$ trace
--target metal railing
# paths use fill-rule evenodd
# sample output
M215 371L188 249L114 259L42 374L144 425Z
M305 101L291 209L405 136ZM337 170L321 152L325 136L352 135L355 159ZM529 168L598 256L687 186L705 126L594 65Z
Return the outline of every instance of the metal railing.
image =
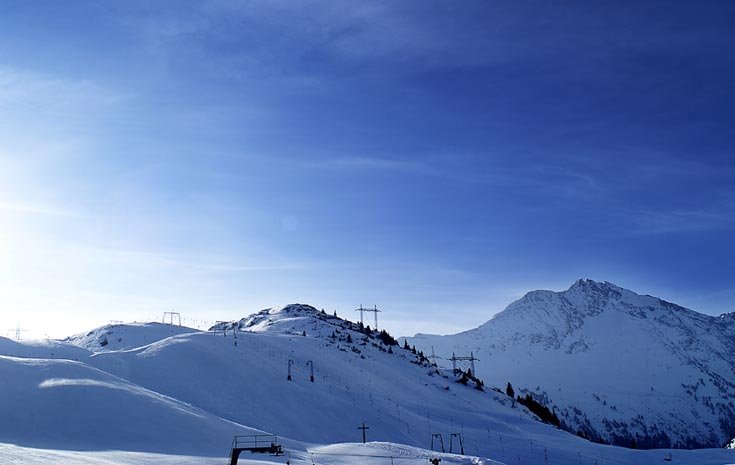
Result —
M233 449L244 449L263 448L267 448L277 443L277 435L241 435L239 436L234 436L232 446Z

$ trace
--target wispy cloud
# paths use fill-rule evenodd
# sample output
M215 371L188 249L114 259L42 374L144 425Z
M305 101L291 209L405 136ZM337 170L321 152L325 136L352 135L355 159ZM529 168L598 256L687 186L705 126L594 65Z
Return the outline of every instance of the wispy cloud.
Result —
M675 233L698 232L712 230L727 230L735 228L735 211L713 210L671 210L667 211L645 210L634 210L628 212L633 222L632 228L624 231L622 235L654 235Z
M62 115L77 115L119 103L127 98L127 93L111 91L94 82L82 79L62 78L26 69L0 67L0 109L21 111L25 110L43 114Z
M315 267L315 263L276 261L269 262L241 260L233 261L217 257L201 257L125 249L103 248L87 249L88 254L103 258L112 261L140 263L146 266L160 266L180 268L191 271L204 272L239 273L304 270Z
M396 172L422 174L439 175L443 174L435 165L428 161L412 159L387 158L381 157L352 156L348 156L316 161L311 161L304 163L308 167L315 168L341 170L374 170L388 172Z
M13 202L0 201L0 211L12 213L38 215L44 215L64 217L77 217L81 216L80 213L54 206L46 205L19 203Z

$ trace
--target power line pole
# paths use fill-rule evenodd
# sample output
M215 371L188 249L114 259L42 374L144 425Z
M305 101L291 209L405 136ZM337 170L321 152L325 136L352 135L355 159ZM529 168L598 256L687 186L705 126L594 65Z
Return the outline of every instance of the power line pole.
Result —
M364 324L363 314L366 312L374 313L375 317L375 321L374 319L375 324L374 329L378 331L378 315L377 317L378 312L382 312L375 305L373 309L368 308L364 308L361 304L359 308L354 311L360 311L360 321L361 325Z
M437 365L437 361L435 360L442 358L436 355L435 356L434 348L435 347L431 346L431 354L428 358L430 361L436 365Z
M19 323L18 323L15 330L15 338L16 340L20 340L21 338L21 333L23 332L27 332L27 330L26 329L22 329Z
M362 306L361 304L360 306L357 310L356 308L355 311L359 311L360 313L360 324L363 325L364 323L363 318L363 314L365 310Z
M378 328L378 312L381 312L381 310L377 309L377 306L374 306L374 309L367 310L374 313L375 321L375 329L377 332Z
M453 353L451 358L453 365L453 371L457 371L457 361L469 361L471 365L472 374L477 376L474 363L475 361L479 361L479 359L474 357L473 352L471 352L469 356L457 356Z
M367 426L366 425L364 421L363 420L362 424L358 429L362 430L362 436L363 444L367 443L366 442L366 430L370 428Z

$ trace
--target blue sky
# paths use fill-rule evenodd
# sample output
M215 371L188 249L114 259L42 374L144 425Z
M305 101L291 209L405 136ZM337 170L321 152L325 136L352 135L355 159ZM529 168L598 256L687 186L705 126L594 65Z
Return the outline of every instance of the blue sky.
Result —
M565 289L578 277L606 280L711 314L735 310L735 131L735 5L731 2L470 2L369 2L287 1L97 2L10 2L0 18L0 330L24 327L29 334L61 336L113 320L145 320L175 308L192 324L239 317L268 306L300 301L355 317L351 309L361 304L383 306L385 325L395 333L452 332L479 324L530 289Z

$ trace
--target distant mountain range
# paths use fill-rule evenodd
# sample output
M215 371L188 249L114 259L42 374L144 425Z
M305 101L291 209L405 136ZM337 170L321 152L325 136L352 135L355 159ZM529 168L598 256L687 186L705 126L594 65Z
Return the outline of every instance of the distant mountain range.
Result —
M422 334L407 338L408 342L427 353L435 352L444 366L450 366L448 359L453 355L475 355L477 375L489 384L504 387L511 381L516 393L529 394L554 410L567 430L596 441L643 448L662 447L692 448L703 447L721 447L735 438L735 313L712 317L651 296L638 294L607 282L578 280L565 292L540 291L530 292L478 328L457 334L445 336Z

